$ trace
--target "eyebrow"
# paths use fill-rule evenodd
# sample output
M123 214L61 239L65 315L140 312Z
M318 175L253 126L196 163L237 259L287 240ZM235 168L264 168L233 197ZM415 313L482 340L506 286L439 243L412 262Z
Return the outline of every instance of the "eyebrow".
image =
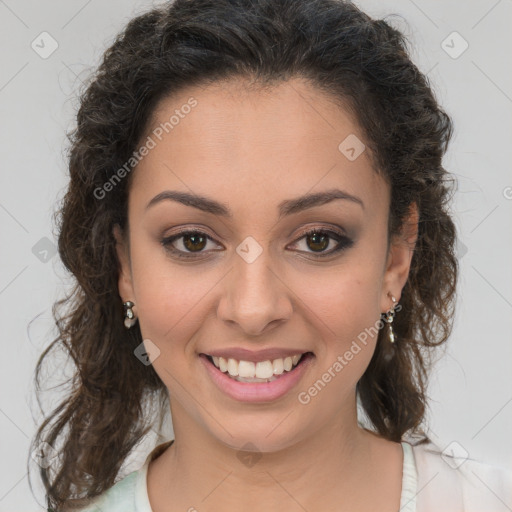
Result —
M279 218L300 212L310 208L322 205L337 200L346 200L360 205L363 210L365 207L363 201L358 197L339 189L331 189L322 192L304 195L297 198L282 201L278 206ZM206 197L185 192L166 190L153 197L146 206L146 211L151 207L163 201L168 200L174 201L184 205L193 207L205 212L224 217L229 218L233 217L232 213L227 205Z

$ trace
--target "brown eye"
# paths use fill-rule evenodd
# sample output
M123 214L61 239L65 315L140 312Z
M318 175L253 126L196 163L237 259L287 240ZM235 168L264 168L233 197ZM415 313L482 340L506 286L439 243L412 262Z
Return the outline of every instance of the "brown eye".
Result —
M327 234L320 232L312 232L314 233L306 235L306 239L312 243L308 243L308 247L315 251L315 252L320 251L324 251L329 245L330 238Z
M354 243L354 241L343 234L333 231L320 228L316 228L303 233L302 237L298 239L295 245L300 246L303 239L305 248L303 251L299 246L300 252L311 254L315 257L326 257L343 250L351 247ZM330 247L330 250L326 250Z
M197 233L187 234L183 236L183 244L187 250L192 252L201 251L206 245L207 237Z
M184 231L161 240L161 244L165 247L165 249L180 258L193 258L197 254L205 254L209 251L203 251L209 242L214 242L212 238L202 231L192 230Z

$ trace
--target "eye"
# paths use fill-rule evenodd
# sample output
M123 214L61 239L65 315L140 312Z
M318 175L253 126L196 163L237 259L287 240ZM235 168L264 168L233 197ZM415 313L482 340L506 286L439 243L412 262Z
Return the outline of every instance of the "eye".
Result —
M324 228L312 228L304 233L293 245L297 245L303 240L305 240L306 249L299 251L311 254L315 257L326 257L352 246L354 242L342 233ZM209 242L215 243L212 237L200 230L184 230L161 240L161 244L170 252L178 258L184 259L191 258L197 258L199 255L204 254ZM329 251L325 251L330 247ZM307 251L308 247L311 251Z
M179 258L194 258L195 253L202 254L209 241L213 242L213 240L210 236L203 232L198 230L185 230L161 240L161 244L169 251L174 254ZM181 247L177 247L173 244L178 241L177 245Z
M342 233L322 228L312 228L304 233L301 237L295 244L296 246L301 240L305 241L306 250L300 251L311 254L315 257L326 257L352 246L354 242ZM331 250L327 251L330 246ZM331 248L333 244L335 248ZM311 252L306 249L311 249Z

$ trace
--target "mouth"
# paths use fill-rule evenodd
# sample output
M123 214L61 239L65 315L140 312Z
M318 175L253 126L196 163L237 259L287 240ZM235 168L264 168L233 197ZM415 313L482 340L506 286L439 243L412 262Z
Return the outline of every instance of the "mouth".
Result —
M278 358L255 362L251 361L220 357L207 354L199 354L206 358L212 366L232 380L244 383L268 383L279 379L293 372L298 367L314 356L313 352L309 352L300 353L282 358Z

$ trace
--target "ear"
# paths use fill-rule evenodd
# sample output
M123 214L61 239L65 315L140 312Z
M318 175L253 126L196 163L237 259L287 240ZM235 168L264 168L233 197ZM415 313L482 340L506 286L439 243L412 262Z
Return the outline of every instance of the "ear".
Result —
M118 279L118 284L119 294L123 302L130 300L136 302L134 299L134 293L131 272L131 268L129 256L129 249L126 243L120 226L116 224L113 229L113 234L116 241L116 251L120 267Z
M409 212L403 222L402 228L400 232L391 239L383 282L381 301L381 312L385 312L389 310L393 304L390 297L392 295L399 301L402 289L407 281L409 273L411 261L415 249L418 233L419 214L417 205L414 201L409 208Z

